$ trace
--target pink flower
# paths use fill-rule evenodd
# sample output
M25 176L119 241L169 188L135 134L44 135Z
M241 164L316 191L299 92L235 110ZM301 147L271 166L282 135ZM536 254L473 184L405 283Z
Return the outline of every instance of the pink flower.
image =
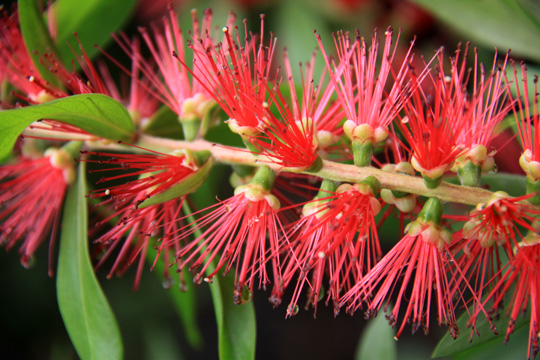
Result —
M327 276L329 281L327 303L331 298L335 307L335 313L339 312L339 304L342 294L351 289L375 264L382 254L378 238L374 216L380 211L380 204L373 194L374 192L367 183L351 185L343 184L335 192L330 190L332 183L322 183L326 186L313 201L306 204L303 211L304 217L292 224L288 234L292 248L286 258L283 273L283 283L280 288L275 288L272 297L274 303L280 302L283 291L297 274L298 278L293 297L287 309L287 316L295 315L298 310L297 302L304 286L309 286L308 302L316 311L318 301L324 297L322 281Z
M114 165L114 167L101 169L93 172L120 171L120 174L101 178L99 184L113 180L137 177L136 179L106 188L91 191L89 197L94 198L109 197L100 204L113 204L112 214L99 222L104 224L116 218L121 218L116 226L100 237L96 242L106 248L106 252L98 265L99 267L121 243L121 249L108 276L115 274L121 275L138 259L134 290L138 287L149 246L159 238L156 262L160 256L166 264L165 271L165 279L170 279L168 268L176 252L180 250L179 244L172 241L172 235L179 230L178 220L186 193L160 203L144 206L144 202L167 191L176 186L181 185L189 177L195 176L204 164L192 154L179 152L171 155L154 152L150 154L122 154L83 152L84 154L98 157L82 160L91 163ZM183 287L183 278L179 284Z
M267 271L267 263L270 263L274 283L281 281L281 268L279 256L281 247L280 240L280 234L283 230L278 213L279 205L277 198L269 193L273 181L262 183L253 181L248 185L244 185L237 188L233 197L212 206L202 211L207 213L194 222L181 229L174 241L182 241L197 231L203 232L197 238L182 248L177 255L183 266L190 264L190 270L198 270L194 280L199 283L203 280L211 283L213 278L222 268L227 274L236 263L234 300L236 304L246 302L246 290L252 292L258 277L259 286L265 288L271 281ZM254 178L269 176L270 168L262 167ZM211 264L215 258L217 263Z
M97 266L98 268L112 255L116 248L120 246L120 250L108 275L109 279L114 274L121 276L136 262L138 262L134 284L134 291L138 288L144 266L147 260L149 247L157 247L158 253L152 266L152 271L159 258L165 264L164 271L165 283L169 285L172 281L169 269L175 258L175 253L180 250L179 244L171 242L171 234L178 232L180 214L185 196L143 208L137 208L138 204L146 199L146 191L141 191L140 193L115 204L113 213L98 224L104 224L116 218L121 219L114 227L95 241L101 247L106 249ZM179 285L182 290L185 286L181 272L179 272Z
M34 252L50 233L49 258L49 275L53 274L52 263L53 245L58 229L58 224L65 195L69 184L73 182L75 178L74 163L68 153L61 149L50 149L40 159L20 158L17 163L0 165L0 243L4 244L8 250L12 248L18 243L22 243L19 249L23 266L30 266Z
M448 260L445 254L451 241L451 235L439 225L442 212L442 205L438 199L430 198L419 215L417 220L411 224L406 235L342 298L341 305L348 304L348 311L355 311L363 305L367 304L366 317L370 318L376 315L386 301L385 311L389 311L387 317L391 326L395 326L400 321L399 327L395 339L399 338L407 323L412 324L412 332L415 333L422 328L425 333L429 333L430 317L430 306L432 302L436 302L437 316L439 325L447 325L452 336L457 338L458 332L453 303L446 271L448 264ZM404 302L408 300L405 311L401 320L400 311ZM391 297L395 303L392 309L388 310ZM397 298L392 296L397 292ZM410 294L406 291L411 288Z
M301 71L302 79L302 90L301 99L298 97L293 80L292 71L286 51L284 57L291 99L290 105L279 90L278 85L274 86L275 91L270 91L272 102L277 107L277 116L268 108L263 116L265 128L264 132L248 138L261 155L266 155L271 162L283 167L294 168L300 170L317 171L321 164L319 156L327 157L326 149L338 142L343 132L341 124L343 114L337 102L329 103L334 90L332 85L324 85L325 72L320 78L319 86L315 86L313 77L315 54L313 54L311 61L306 64L306 72Z
M390 27L385 33L386 37L381 62L378 65L379 42L376 31L372 38L371 48L367 46L364 39L357 33L356 40L351 40L348 33L340 32L334 36L339 64L331 63L323 47L319 34L317 38L325 60L340 103L344 110L347 121L344 126L345 132L352 141L357 140L363 143L367 141L376 143L385 139L388 135L388 127L403 107L409 96L411 84L407 82L408 66L412 56L412 43L396 75L391 67L396 52L399 35L392 50L392 38L393 32ZM389 90L385 91L388 85Z
M454 255L456 265L452 279L452 293L467 291L473 291L474 308L470 322L474 330L477 314L485 311L481 303L486 293L490 293L494 296L499 295L492 292L497 283L501 282L504 256L501 260L501 254L511 260L514 256L513 250L521 236L519 227L534 231L531 223L536 222L535 218L540 212L524 201L531 195L513 198L509 197L506 193L500 191L495 193L487 204L479 204L475 210L470 213L470 220L465 223L463 230L454 234L454 239L451 250Z
M534 359L539 351L538 341L540 330L540 301L539 297L540 291L540 249L537 232L535 232L524 238L517 249L515 254L504 269L504 273L494 287L488 298L492 300L494 309L499 309L505 297L508 293L512 294L508 302L507 316L510 318L506 333L505 344L509 339L510 335L513 333L515 324L520 314L530 311L529 338L528 359Z
M456 159L464 151L457 146L462 133L467 131L466 122L466 95L462 90L464 74L459 72L456 66L457 60L452 58L452 67L451 76L446 76L444 72L444 65L443 54L439 53L437 57L439 61L439 67L437 72L434 76L430 75L426 77L433 88L432 92L427 92L423 89L429 85L420 86L420 79L413 74L412 78L414 90L409 102L405 106L405 116L397 123L412 152L411 163L416 170L422 173L429 187L437 187L442 175L452 167Z
M237 29L232 35L231 30L231 24L223 28L224 36L224 41L216 44L214 40L206 36L194 40L191 46L194 52L193 75L229 116L228 124L232 131L243 136L255 136L266 129L266 121L265 117L272 100L269 96L270 90L267 82L274 80L271 75L273 58L275 49L275 41L271 33L269 45L264 43L264 16L261 16L261 30L259 39L247 31L247 24L244 23L246 36L244 42L240 42L240 36Z

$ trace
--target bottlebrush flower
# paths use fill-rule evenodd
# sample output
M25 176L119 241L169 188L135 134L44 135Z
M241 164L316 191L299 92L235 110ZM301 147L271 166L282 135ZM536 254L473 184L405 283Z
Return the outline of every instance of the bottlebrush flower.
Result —
M458 335L455 313L446 272L448 261L445 253L451 240L451 236L449 232L441 227L442 205L439 199L430 198L425 204L416 221L410 224L407 234L379 261L375 267L360 280L341 300L341 305L348 304L347 310L351 311L358 310L365 302L367 306L366 317L370 318L376 315L386 299L385 311L388 310L389 302L395 290L398 292L393 309L387 315L390 325L395 326L399 321L402 302L408 297L408 303L395 338L399 338L407 322L412 324L412 332L416 333L421 327L428 334L430 322L430 306L433 296L436 296L437 314L439 325L448 325L450 333L454 338Z
M120 154L87 152L83 154L96 156L97 159L82 159L86 162L113 165L113 168L94 170L94 172L112 171L121 171L121 174L101 178L98 183L138 176L138 179L104 189L92 190L89 195L92 198L107 197L101 204L111 203L114 211L99 223L103 224L120 217L118 224L95 241L108 249L98 265L99 266L112 254L116 247L123 243L119 254L108 276L110 277L115 273L121 276L139 257L134 288L138 288L149 245L159 236L158 254L155 261L161 256L166 263L165 272L166 279L169 279L168 266L175 254L179 249L179 244L171 241L171 237L178 229L178 217L186 194L195 190L206 178L212 162L205 153L193 154L189 152L178 151L170 155L156 152L152 154Z
M184 127L185 137L190 140L195 138L199 130L200 120L204 118L213 104L212 97L208 88L200 82L207 79L200 74L199 68L195 65L192 71L186 66L184 38L178 22L176 13L170 8L168 17L164 17L160 27L154 23L151 27L151 31L141 28L141 34L158 68L157 73L154 64L144 60L138 55L125 34L121 34L117 41L126 53L133 57L138 57L142 72L156 90L153 94L177 114L181 123ZM212 11L209 9L204 12L202 26L200 26L196 11L192 11L193 21L193 33L191 33L194 43L202 39L204 44L213 42L212 33ZM228 24L232 24L236 18L232 13L228 20Z
M538 297L540 293L540 243L537 231L530 233L521 241L515 252L515 254L503 270L504 273L494 287L488 298L492 300L494 309L500 309L503 301L508 301L507 316L510 318L506 332L505 343L509 340L519 315L530 311L528 359L534 359L539 351L538 341L540 330L540 300ZM508 293L512 294L509 299L505 298Z
M464 107L465 115L463 123L465 130L461 132L457 142L465 151L456 159L455 170L459 175L463 185L472 186L479 186L481 172L491 171L495 165L493 157L494 153L491 149L491 143L495 130L511 108L512 104L506 101L507 97L506 87L503 82L505 75L505 70L508 54L502 63L497 63L497 54L495 54L493 65L488 75L483 64L478 64L478 56L475 48L475 64L473 68L472 80L467 78L470 76L465 66L467 56L468 44L461 58L462 65L459 65L459 52L452 61L452 73L457 75L453 76L452 81L457 81L456 89L462 89L465 100ZM470 94L467 93L466 84L472 81L472 90Z
M191 47L194 53L193 75L229 116L228 124L232 131L243 136L255 136L266 129L266 119L267 109L271 104L268 81L274 80L274 87L279 85L271 75L271 69L275 48L275 40L270 33L270 44L264 44L264 16L261 14L261 30L258 41L253 34L247 32L247 23L243 23L246 34L244 44L240 40L238 29L231 35L231 26L223 27L224 41L217 44L206 36L192 43Z
M353 143L353 152L356 166L368 166L371 162L374 145L388 137L388 127L402 108L407 100L410 92L410 83L407 82L408 66L412 56L412 42L396 76L391 66L396 52L399 35L395 45L392 50L392 38L393 32L390 27L385 33L386 37L380 67L377 73L377 57L379 50L379 44L376 31L372 38L371 47L367 47L364 39L357 33L357 39L352 41L347 33L339 32L334 38L336 46L339 64L332 64L324 49L319 34L317 38L324 57L340 102L344 110L347 120L343 126L345 133ZM390 89L387 93L384 88L390 83L389 76L395 76Z
M290 106L276 84L274 87L275 91L269 91L272 102L276 107L279 115L275 116L271 109L265 107L266 112L263 116L266 130L262 133L246 137L251 142L260 155L265 155L271 162L283 167L291 168L300 171L306 170L316 172L323 165L319 154L327 156L325 149L333 144L337 143L343 131L340 125L343 115L338 103L329 104L334 90L331 84L324 85L325 72L321 75L319 86L315 86L313 76L314 68L315 52L312 56L311 62L306 63L306 74L301 68L302 84L301 101L298 97L293 79L292 71L288 57L285 50L284 59L291 99Z
M535 231L530 224L536 221L535 216L540 215L540 211L536 210L525 201L530 195L513 198L501 191L495 192L487 204L480 204L470 214L470 220L465 223L463 230L454 234L454 239L451 251L454 255L456 266L460 274L454 274L453 279L452 292L469 290L473 291L474 297L475 309L472 313L470 323L474 329L477 314L485 311L480 303L484 297L483 295L490 292L502 277L503 260L501 258L501 252L509 259L513 258L513 248L521 237L519 227Z
M159 258L165 264L164 271L165 283L169 284L172 282L169 269L175 255L180 249L179 244L171 241L171 235L178 231L180 214L185 196L158 204L142 208L137 208L147 197L147 191L142 191L114 204L114 212L99 223L103 224L119 217L119 222L110 230L98 238L95 242L106 249L97 266L100 267L113 253L117 247L121 248L108 275L109 279L114 274L121 276L136 262L138 262L134 284L134 291L138 288L149 247L156 247L158 251L152 270ZM179 285L181 289L186 288L180 271Z
M260 167L250 184L242 186L236 188L234 196L218 203L205 210L210 211L194 222L181 229L174 241L182 241L199 230L203 232L194 240L182 248L177 255L182 267L191 264L190 269L199 271L194 278L195 282L199 283L203 280L211 283L213 278L223 267L225 273L229 272L236 262L234 302L238 304L245 302L248 295L246 291L253 291L257 276L259 280L259 286L265 288L270 281L266 267L267 263L271 264L274 282L279 282L281 278L281 268L279 254L281 249L280 240L280 233L283 229L278 214L280 204L276 197L270 194L275 174L267 167ZM219 260L212 265L215 258Z
M361 183L352 185L344 184L336 188L334 182L324 181L318 196L312 201L304 205L303 216L300 220L292 224L288 234L292 248L287 256L283 274L283 283L274 288L271 301L279 304L284 289L297 275L298 278L293 296L287 310L287 316L295 315L298 311L297 303L301 292L305 285L309 287L308 303L316 310L318 301L324 297L322 281L327 276L329 283L327 301L333 300L335 314L339 312L338 304L342 295L361 279L375 264L382 255L377 233L374 216L380 211L381 205L375 197L379 187L378 183L372 176Z
M513 63L515 89L517 97L516 101L513 105L513 111L517 123L518 131L523 148L523 152L519 160L520 165L527 176L527 194L538 193L540 189L540 152L538 148L540 147L540 132L537 130L540 123L540 114L538 106L538 77L534 77L534 94L530 94L528 89L527 68L523 63L521 66L521 81L523 84L523 90L520 89L517 71ZM536 205L540 204L540 196L536 195L527 200ZM508 84L508 92L512 90ZM506 81L509 85L510 81Z
M75 179L74 162L69 152L63 149L51 149L45 152L43 157L36 159L20 157L16 163L0 165L0 242L9 250L18 243L22 242L19 252L21 256L21 263L26 267L30 265L35 251L50 233L49 256L49 275L53 274L52 264L53 246L56 235L63 202L68 187Z
M91 190L89 197L94 198L109 196L116 202L123 202L138 196L141 192L145 193L144 199L136 203L136 208L143 203L147 206L181 196L193 191L205 180L213 162L208 152L192 153L186 150L178 150L169 155L131 145L136 148L151 152L151 154L119 154L83 151L82 154L97 156L97 159L83 159L88 163L110 164L116 167L94 170L90 172L100 172L118 170L121 174L101 178L98 183L137 176L140 178L122 184L113 186L106 189ZM134 171L126 172L129 168Z
M59 90L49 86L48 90L44 89L45 82L35 67L22 38L18 17L18 11L15 11L10 15L6 9L0 11L0 63L0 79L9 82L12 86L23 94L23 98L27 99L31 102L40 103L53 99L49 92ZM3 103L4 106L8 104Z
M425 76L433 88L433 92L428 92L423 89L429 85L420 84L420 80L415 74L411 76L414 90L410 99L404 108L405 116L397 123L412 153L411 163L416 170L422 173L427 187L434 188L438 186L444 173L451 169L456 159L464 151L458 146L461 133L468 130L466 122L466 95L462 90L464 73L457 68L457 57L451 60L451 76L445 76L443 54L439 53L437 57L439 62L439 67L435 75Z

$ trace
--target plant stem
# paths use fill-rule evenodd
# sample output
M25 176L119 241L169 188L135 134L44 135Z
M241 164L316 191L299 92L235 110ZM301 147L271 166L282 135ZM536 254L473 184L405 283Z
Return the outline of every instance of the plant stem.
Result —
M379 181L382 188L406 192L428 197L436 197L443 201L471 205L475 206L480 203L487 203L492 195L491 191L476 187L458 186L443 181L436 189L430 189L425 186L422 178L393 173L370 167L361 168L351 165L324 160L322 169L315 173L301 172L322 178L336 181L357 183L369 176L375 176ZM166 152L175 149L189 149L193 151L207 150L211 152L215 160L222 163L256 166L266 165L278 172L297 172L296 170L280 167L272 163L270 159L263 157L256 157L246 149L228 147L202 140L197 140L190 142L161 138L145 135L141 135L137 145L155 150Z

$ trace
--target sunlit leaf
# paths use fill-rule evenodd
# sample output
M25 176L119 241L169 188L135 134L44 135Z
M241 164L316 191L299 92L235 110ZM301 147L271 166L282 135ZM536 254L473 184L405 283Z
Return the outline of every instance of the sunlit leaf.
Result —
M43 104L8 110L0 111L0 162L4 161L10 153L18 137L24 129L34 122L45 119L54 120L72 125L98 137L114 140L129 140L134 132L134 126L131 118L122 104L107 96L99 94L82 94L59 99Z

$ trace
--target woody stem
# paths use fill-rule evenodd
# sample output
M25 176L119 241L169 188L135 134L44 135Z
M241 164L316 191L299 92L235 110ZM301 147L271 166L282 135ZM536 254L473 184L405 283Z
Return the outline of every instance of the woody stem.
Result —
M383 188L411 193L422 196L438 198L443 201L471 205L475 206L479 203L487 203L492 195L492 192L481 188L454 185L443 181L436 189L430 189L425 186L422 178L393 173L370 167L360 167L324 160L322 169L315 173L302 172L304 173L335 181L357 183L370 176L376 177ZM295 170L276 166L268 159L260 156L256 157L245 149L227 147L203 140L197 140L190 142L161 138L145 135L140 135L138 146L150 148L159 151L167 152L173 149L188 149L194 151L207 150L211 152L215 160L222 163L258 166L266 165L278 172L290 172Z

